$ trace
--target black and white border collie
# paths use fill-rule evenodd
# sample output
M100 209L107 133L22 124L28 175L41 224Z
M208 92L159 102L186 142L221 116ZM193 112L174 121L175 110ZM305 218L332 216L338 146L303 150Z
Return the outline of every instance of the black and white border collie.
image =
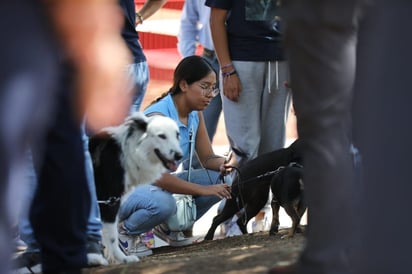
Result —
M170 118L158 115L149 117L137 112L127 118L123 124L115 127L105 128L99 133L91 137L89 143L89 148L93 164L97 198L99 202L103 227L102 232L102 238L105 258L111 263L127 263L139 261L138 257L132 255L126 256L118 246L118 220L117 216L120 205L134 189L138 185L152 183L162 176L160 175L168 170L173 171L177 168L176 161L181 159L182 153L179 142L179 130L177 124ZM100 260L96 258L88 258L89 264L93 264L93 260Z

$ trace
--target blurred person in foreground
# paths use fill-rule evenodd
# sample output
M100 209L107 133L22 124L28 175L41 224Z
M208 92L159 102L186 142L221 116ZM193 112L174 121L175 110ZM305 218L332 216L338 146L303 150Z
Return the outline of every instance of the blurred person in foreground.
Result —
M410 63L412 39L407 35L411 22L412 2L402 0L389 1L377 0L373 1L353 0L345 1L331 0L303 1L291 0L286 3L287 21L286 39L288 46L291 70L291 85L293 89L299 136L307 142L305 158L305 189L308 201L308 229L306 245L297 263L292 265L273 267L269 273L355 273L359 274L410 273L409 253L411 237L404 229L412 224L408 216L408 201L412 188L409 182L409 163L411 131L408 126L407 110L411 98L408 67ZM354 145L359 149L361 162L359 177L354 177L353 164L349 155L349 143L352 132ZM352 123L347 122L347 115L352 116Z
M353 175L353 165L350 152L351 142L351 103L355 78L355 73L358 19L361 0L319 0L313 1L292 0L283 2L286 15L285 41L290 65L290 77L297 123L298 137L305 141L304 160L305 195L308 205L308 224L306 245L296 265L284 267L274 267L270 273L349 273L353 271L351 261L353 248L354 208L356 199Z
M0 3L0 35L7 37L0 51L0 108L3 112L0 116L0 192L2 196L0 208L0 239L3 244L0 250L0 273L9 273L12 245L10 231L10 220L17 212L19 207L16 203L20 194L25 188L21 170L24 166L24 152L29 144L37 150L37 167L41 174L39 185L31 210L31 219L36 237L41 249L43 273L81 273L81 268L87 266L86 251L87 234L86 227L91 204L84 172L84 162L80 131L80 124L87 108L89 128L94 130L121 122L126 114L131 99L124 93L126 83L122 69L129 61L129 55L120 35L120 30L122 26L121 13L115 0L96 1L92 0L76 1L69 0L57 1L39 1L7 0ZM72 172L76 173L79 180L71 180L57 174L48 173L46 161L52 160L59 148L63 148L59 157L68 157L68 168ZM65 132L78 133L72 151L62 143L53 148L48 148L46 143L49 138L57 138ZM56 106L66 106L67 113L60 112L56 117ZM78 159L79 161L69 162L69 160Z

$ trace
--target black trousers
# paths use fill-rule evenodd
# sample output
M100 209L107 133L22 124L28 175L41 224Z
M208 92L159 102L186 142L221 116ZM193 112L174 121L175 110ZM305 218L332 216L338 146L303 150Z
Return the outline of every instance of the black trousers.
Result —
M290 58L291 78L299 136L308 141L305 157L305 189L308 200L308 226L307 243L299 261L299 273L355 273L359 274L410 273L410 247L412 236L407 230L412 224L409 204L412 187L410 176L410 162L412 133L409 112L412 99L410 66L412 59L412 39L410 34L412 2L405 0L378 0L374 1L354 0L343 1L335 0L285 0L289 7L286 36ZM361 181L354 180L345 150L351 140L350 135L361 156ZM346 116L352 116L354 123L346 123Z
M410 107L412 100L411 84L412 38L409 34L412 23L412 2L404 0L377 0L366 14L365 20L360 29L357 74L358 79L355 87L354 110L354 139L362 154L364 187L362 193L361 206L359 210L361 229L360 234L357 274L411 273L411 262L410 255L412 236L406 228L411 227L412 223L410 216L410 197L412 190L410 171L412 150L412 129L410 125Z
M34 149L33 154L36 163L40 163L36 168L38 176L38 187L34 197L30 213L30 218L36 239L41 247L43 271L55 271L83 267L87 265L86 255L87 225L90 208L90 195L85 172L85 163L83 147L81 136L79 118L74 115L72 80L70 69L64 66L62 81L58 84L61 91L58 95L57 107L51 125L47 131L44 149L39 154L41 158L37 158Z
M356 222L354 209L356 202L357 187L354 181L354 167L350 153L351 139L351 103L355 78L357 30L356 19L357 1L321 0L310 1L300 0L284 1L287 11L285 41L290 66L291 84L299 138L305 140L304 161L304 173L305 195L308 205L308 220L307 243L299 261L299 273L327 274L332 273L348 274L352 272L351 260L353 256L354 240L353 228Z

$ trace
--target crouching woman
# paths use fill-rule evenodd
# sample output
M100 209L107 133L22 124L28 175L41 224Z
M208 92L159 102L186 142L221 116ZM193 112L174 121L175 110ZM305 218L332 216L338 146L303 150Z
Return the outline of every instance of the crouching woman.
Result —
M155 234L173 246L180 246L190 244L190 240L180 231L171 231L164 222L176 211L176 203L172 193L193 195L196 204L197 214L197 219L201 218L214 204L225 198L231 198L229 185L221 182L220 177L221 172L227 174L230 170L230 166L236 165L234 157L227 163L225 158L214 153L206 128L202 112L215 96L219 96L219 91L216 87L216 73L208 62L200 56L190 56L181 60L174 72L173 86L159 98L143 111L147 116L162 115L170 117L178 124L180 135L180 144L183 151L183 157L181 162L190 160L191 150L195 152L203 168L190 171L190 181L188 181L188 171L184 170L176 173L164 173L160 179L152 184L137 187L120 208L119 229L120 244L128 240L127 246L134 245L134 247L129 249L129 253L134 253L138 256L147 250L143 245L141 239L142 234L154 228ZM134 252L130 252L133 248Z

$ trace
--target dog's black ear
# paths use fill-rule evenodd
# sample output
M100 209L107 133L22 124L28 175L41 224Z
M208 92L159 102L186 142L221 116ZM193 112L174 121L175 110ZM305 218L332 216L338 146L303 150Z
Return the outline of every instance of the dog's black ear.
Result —
M143 117L133 117L133 124L135 127L136 128L142 131L146 131L147 130L147 126L148 124L147 119L143 119Z
M147 118L147 117L142 114L140 115L135 114L135 115L129 117L128 120L129 126L127 134L127 137L129 137L136 131L146 132L148 123Z
M291 156L291 162L296 162L300 164L303 164L303 154L305 143L302 139L296 139L288 148L289 152L290 150Z

